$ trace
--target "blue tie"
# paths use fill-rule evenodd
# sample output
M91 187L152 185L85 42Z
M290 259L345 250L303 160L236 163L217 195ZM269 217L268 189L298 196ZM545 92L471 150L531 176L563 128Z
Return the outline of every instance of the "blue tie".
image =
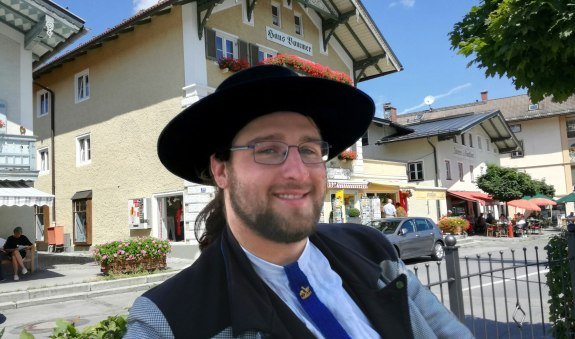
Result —
M297 261L284 267L287 276L289 281L289 285L291 289L295 294L300 303L315 325L320 331L324 337L328 339L337 338L351 338L346 332L341 325L327 307L321 302L312 288L307 278L300 268Z

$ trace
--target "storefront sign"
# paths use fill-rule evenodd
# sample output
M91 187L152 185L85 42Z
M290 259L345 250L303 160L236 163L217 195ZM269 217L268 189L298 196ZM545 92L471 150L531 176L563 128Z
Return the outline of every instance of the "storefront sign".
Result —
M416 190L414 194L415 199L418 200L444 200L446 199L446 195L445 191L432 191L420 190Z
M266 26L266 38L269 40L277 43L284 46L311 56L313 56L312 49L312 45L304 41L294 37L286 34L273 28Z
M342 180L347 180L351 179L351 175L352 173L350 169L334 168L328 168L327 171L327 178L329 179Z
M469 158L475 158L475 153L463 148L456 146L454 146L454 154L457 155L463 156Z

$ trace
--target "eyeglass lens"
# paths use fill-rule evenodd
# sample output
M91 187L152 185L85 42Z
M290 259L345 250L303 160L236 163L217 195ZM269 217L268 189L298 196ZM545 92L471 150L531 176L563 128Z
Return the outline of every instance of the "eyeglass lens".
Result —
M277 141L265 141L256 143L253 146L255 162L265 164L280 164L286 159L289 151L289 147L297 147L303 163L309 164L313 164L325 162L328 156L329 147L327 143L323 141L315 141L305 142L296 146L291 146L285 143Z

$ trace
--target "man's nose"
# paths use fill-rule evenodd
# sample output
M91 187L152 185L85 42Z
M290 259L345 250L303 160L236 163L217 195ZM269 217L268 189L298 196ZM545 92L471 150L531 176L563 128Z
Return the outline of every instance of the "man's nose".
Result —
M283 164L284 170L284 174L285 172L288 176L299 177L306 177L309 173L307 166L303 161L300 154L297 146L289 146L287 155L286 159Z

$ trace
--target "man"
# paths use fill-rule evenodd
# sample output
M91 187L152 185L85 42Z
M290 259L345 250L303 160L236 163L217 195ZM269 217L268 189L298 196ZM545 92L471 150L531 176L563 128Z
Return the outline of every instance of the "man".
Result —
M161 134L158 143L159 158L171 172L191 182L218 186L215 197L200 214L196 223L196 232L202 253L192 266L138 298L130 311L127 338L231 338L349 338L472 337L470 333L404 265L397 257L394 249L379 231L364 226L348 224L318 224L327 185L325 162L356 142L363 134L373 118L374 104L368 96L353 87L329 80L299 76L294 72L281 66L257 66L234 74L220 84L214 93L193 104L173 119ZM185 159L181 155L182 149L194 149L194 157Z
M3 246L4 251L11 259L14 271L14 280L18 282L19 278L18 272L20 267L22 275L28 274L28 271L23 263L23 259L26 255L26 250L30 248L32 244L28 238L22 234L22 227L16 227L13 231L13 235L8 237L5 242Z
M393 200L388 198L386 206L385 204L384 207L384 212L385 218L391 218L396 216L396 209L393 203Z

